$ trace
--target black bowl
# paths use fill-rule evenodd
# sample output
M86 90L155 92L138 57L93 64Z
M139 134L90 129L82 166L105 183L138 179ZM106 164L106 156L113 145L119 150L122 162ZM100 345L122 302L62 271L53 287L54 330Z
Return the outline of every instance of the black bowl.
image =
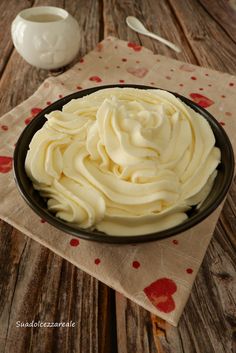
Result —
M213 117L210 113L188 99L174 92L170 92L180 99L194 110L202 115L209 123L215 136L216 144L221 150L221 162L218 167L218 172L212 189L210 193L199 209L192 209L188 219L182 223L169 229L150 234L134 236L127 236L123 235L117 236L111 236L98 231L92 231L79 228L56 217L48 211L46 202L33 187L32 183L26 174L24 166L26 156L30 142L36 131L40 129L46 121L45 115L54 110L61 110L63 106L72 99L82 97L104 88L121 87L130 87L144 89L153 89L153 87L138 85L110 85L108 86L101 86L82 90L67 96L57 101L46 108L37 115L23 131L17 143L14 154L14 175L16 183L21 194L24 199L33 210L43 219L55 227L67 233L77 237L100 242L115 243L134 243L152 241L172 236L185 231L196 225L212 213L223 200L228 190L232 180L234 171L234 157L232 147L228 137L222 127Z

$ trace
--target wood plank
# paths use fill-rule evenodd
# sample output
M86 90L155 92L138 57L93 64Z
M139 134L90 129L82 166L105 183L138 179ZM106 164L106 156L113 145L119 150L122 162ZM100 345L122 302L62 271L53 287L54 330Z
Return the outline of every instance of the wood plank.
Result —
M235 43L236 41L236 1L234 8L232 5L229 1L219 0L217 0L217 6L215 6L215 1L213 0L200 0L201 5L203 6L210 16L214 18L214 19L218 24L228 35Z
M230 191L230 196L226 202L212 240L210 244L196 279L188 302L185 308L177 328L170 325L163 320L149 313L118 293L116 298L117 312L117 330L119 346L119 352L129 353L134 351L138 351L165 353L169 352L180 353L193 353L197 352L212 353L228 353L233 352L234 339L233 341L236 319L236 277L235 279L236 267L235 255L236 245L235 233L236 227L235 217L236 209L236 184L235 180ZM152 330L153 334L150 334L150 318L152 323Z
M46 70L40 70L30 65L19 55L15 49L14 49L6 65L0 81L0 88L1 92L0 99L0 116L12 109L17 105L34 93L34 92L38 87L41 82L50 75L50 72ZM52 7L53 5L63 7L63 0L54 0L50 3ZM44 0L36 0L33 6L39 6L47 4ZM0 2L6 7L7 1ZM24 7L30 7L30 3L27 4L29 5Z
M11 307L14 295L15 287L15 283L18 276L18 268L19 262L27 242L27 237L23 236L17 241L15 241L16 235L14 230L11 226L0 220L0 235L1 233L0 242L1 246L0 247L0 294L1 292L0 301L0 338L2 339L7 336L9 321L9 315L11 311Z
M138 305L127 299L122 295L116 292L116 306L117 326L117 330L118 352L121 353L144 352L147 353L161 353L161 351L157 350L154 339L150 317L150 313Z
M236 0L228 0L228 3L232 10L236 11Z
M197 62L190 48L187 40L183 34L180 26L167 1L159 1L157 4L156 0L136 1L137 2L129 1L118 2L115 0L104 0L104 26L105 36L110 35L116 36L122 39L136 42L141 44L153 51L153 52L196 64ZM182 48L182 52L178 54L168 47L157 41L136 33L127 26L125 20L128 15L136 16L148 29L173 42L181 48Z
M165 353L169 352L178 353L192 353L192 351L185 351L183 347L181 336L179 333L177 328L172 326L165 321L157 317L158 316L151 315L151 319L153 328L153 335L156 346L158 350L158 353ZM194 345L193 343L192 348L195 349Z
M233 255L228 259L230 239L234 237L235 224L233 216L224 218L224 210L221 219L223 219L228 233L220 231L215 236L210 246L193 288L189 302L185 309L178 328L173 327L155 316L151 316L153 335L148 335L148 341L151 346L146 345L144 350L144 332L150 332L150 321L148 312L118 294L116 298L117 312L117 330L119 346L119 352L127 353L132 352L150 351L184 353L202 352L207 353L222 353L228 351L232 344L232 338L230 333L235 317L230 321L224 308L224 298L227 297L227 303L233 294L233 290L230 286L226 295L218 296L218 290L222 292L224 287L223 283L217 283L211 278L212 289L208 288L208 279L211 275L209 269L217 257L221 255L221 266L219 272L226 271L226 273L232 272ZM180 1L176 2L176 7L192 6L190 16L190 9L187 13L189 17L185 19L186 15L180 18L176 11L171 10L167 2L160 2L148 1L135 3L128 1L118 5L113 0L105 0L104 13L105 33L141 43L156 53L167 55L176 58L175 54L167 48L163 48L162 45L147 38L136 34L125 27L124 22L125 17L131 14L138 17L151 30L182 46L183 50L179 59L195 64L199 64L223 71L234 72L232 61L232 56L231 38L210 18L211 24L202 26L202 21L207 23L209 15L205 13L204 20L200 21L198 28L197 23L201 14L197 13L196 18L192 15L195 10L196 3L192 2L189 6ZM225 63L220 58L217 36L226 39L223 48L223 55L227 58ZM207 57L206 50L210 51L212 42L215 46L213 52ZM191 36L187 30L182 30L182 26L189 26L192 31ZM227 201L224 209L228 209L225 214L229 215L229 203ZM228 239L224 247L220 245L223 238ZM231 203L235 192L231 190ZM216 34L211 36L216 27ZM211 322L212 315L216 322ZM141 341L135 336L142 336ZM215 51L219 52L215 59ZM191 28L191 21L195 22ZM228 330L226 335L224 329ZM205 309L210 307L210 311ZM219 249L216 253L215 248Z
M116 313L115 291L111 289L107 286L98 281L99 290L98 295L98 301L97 305L98 309L98 332L99 330L98 337L98 353L117 353L117 348L118 344L117 340L116 319L115 313Z
M1 22L0 43L0 78L13 50L13 44L11 38L11 24L14 19L19 12L28 7L31 7L33 0L21 0L23 1L12 0L6 4L5 0L0 2L0 12L1 16L0 20Z
M181 318L179 325L179 331L182 338L183 346L186 352L190 352L194 351L191 347L191 341L194 345L196 351L224 353L232 352L233 338L236 320L236 282L235 275L236 271L235 256L235 248L233 249L231 244L220 222L219 222L196 280L188 303Z
M228 194L227 199L221 214L221 218L220 219L222 228L224 232L224 234L227 234L227 240L228 238L232 245L232 249L236 249L236 197L236 189L235 182L236 184L235 178L231 186L230 191Z
M59 74L63 71L58 69L57 73L44 70L38 69L26 63L22 57L14 50L1 78L0 85L1 94L0 99L1 109L0 113L2 115L30 96L37 89L39 85L45 79L51 75ZM80 1L80 6L77 6L77 1L66 1L65 6L66 10L70 12L78 21L81 29L80 46L79 52L74 61L64 69L64 70L70 67L82 56L94 48L99 41L100 6L98 0L86 0ZM50 2L50 5L53 5L63 7L64 0L55 0ZM37 0L34 4L38 6L46 3L42 0Z
M0 289L1 293L0 302L0 339L5 342L0 348L0 353L55 352L100 352L104 353L111 352L113 341L110 318L112 310L109 288L83 272L68 262L24 235L16 231L10 226L1 221L0 254ZM38 328L16 327L17 321L24 322L75 322L75 327L57 328Z
M24 353L31 352L96 352L109 353L115 341L114 319L111 315L113 308L112 291L106 286L79 270L71 264L12 228L3 222L0 222L0 264L1 268L0 279L1 296L0 301L0 353L20 352ZM14 49L0 82L1 94L0 116L11 109L33 93L40 83L52 73L45 70L39 70L26 63ZM79 7L76 1L65 1L65 8L78 20L81 30L80 49L76 60L96 45L99 39L100 6L99 1L81 1ZM16 328L17 320L24 321L62 321L73 320L77 323L75 328L44 329L40 328ZM50 2L50 5L63 7L64 0L55 0ZM36 0L33 6L48 5L47 1Z
M200 3L196 1L187 1L185 2L172 0L168 0L172 7L173 11L178 19L184 33L187 38L196 58L201 66L212 68L217 70L234 74L236 73L236 67L234 61L236 49L236 44L220 25L214 20Z
M80 46L79 52L75 59L69 66L70 67L76 62L78 62L78 59L93 49L94 49L98 42L103 39L103 24L101 21L102 16L102 12L101 2L98 0L83 0L77 1L65 0L65 9L78 21L81 33L79 40Z
M164 352L183 352L194 353L192 352L220 353L233 352L233 346L234 342L233 338L236 320L236 280L235 276L236 270L236 258L235 254L236 246L236 224L235 220L236 208L236 182L234 180L213 237L203 261L202 265L198 274L191 293L190 298L181 317L178 328L169 327L166 331L164 327L165 334L159 339Z
M114 336L115 323L111 314L114 306L113 294L107 288L46 249L16 231L6 224L1 223L0 252L0 259L4 259L0 273L0 288L3 295L0 299L0 352L67 352L115 352L116 342ZM140 352L189 352L220 353L231 352L233 330L236 322L232 296L235 287L232 277L235 270L232 246L235 242L235 184L225 205L214 239L209 248L178 329L172 327L154 316L150 320L150 314L140 307L124 298L116 300L117 310L117 326L119 349L121 353ZM207 66L229 72L233 69L233 64L229 64L234 57L228 49L231 43L226 27L222 29L206 11L197 9L196 21L204 13L200 25L189 23L195 19L191 12L197 5L193 2L186 4L187 10L183 9L190 17L179 16L176 9L182 6L180 1L175 3L174 13L168 2L147 0L143 2L104 0L104 6L101 1L83 0L79 2L66 0L65 8L78 19L81 28L80 51L77 58L93 48L103 35L103 20L105 27L104 33L118 36L122 39L139 42L157 53L174 57L175 53L161 44L145 37L137 35L125 26L124 20L127 15L135 15L145 22L150 29L183 47L183 53L178 58L182 60ZM31 94L49 73L45 70L38 70L25 63L15 51L6 67L3 78L0 83L2 102L0 110L3 114ZM58 329L42 331L43 329L16 329L14 320L24 320L33 318L39 319L56 320L67 318L76 318L79 324L76 331ZM223 45L223 56L227 56L225 64L219 60L220 52L215 58L216 44L223 39L227 41ZM56 0L49 3L63 7L63 1ZM48 2L40 0L35 5L45 4ZM192 31L197 27L196 35ZM103 8L103 19L100 15ZM209 24L201 24L209 20ZM7 3L3 1L0 6Z

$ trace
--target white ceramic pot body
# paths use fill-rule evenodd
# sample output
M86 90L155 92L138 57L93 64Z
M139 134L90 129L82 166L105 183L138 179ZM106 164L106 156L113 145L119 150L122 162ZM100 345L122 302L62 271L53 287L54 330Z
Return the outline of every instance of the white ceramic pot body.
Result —
M30 64L39 68L46 69L54 69L62 67L66 65L74 59L78 51L79 47L80 32L78 23L66 10L56 7L44 6L42 7L38 7L26 9L22 11L17 15L12 24L11 31L13 42L16 49L23 58Z

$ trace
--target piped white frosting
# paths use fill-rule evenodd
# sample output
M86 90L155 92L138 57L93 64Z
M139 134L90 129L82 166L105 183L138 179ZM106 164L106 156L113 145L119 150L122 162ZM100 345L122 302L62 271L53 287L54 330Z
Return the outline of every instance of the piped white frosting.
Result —
M182 222L187 218L186 211L192 206L202 202L210 191L217 172L216 168L220 161L220 151L215 145L215 138L208 121L170 93L160 90L143 90L131 88L111 88L101 90L79 99L73 100L64 106L62 111L54 111L47 115L47 122L35 135L30 144L25 163L26 172L41 195L48 199L48 208L60 218L84 228L94 228L111 235L137 235L150 233L170 228Z

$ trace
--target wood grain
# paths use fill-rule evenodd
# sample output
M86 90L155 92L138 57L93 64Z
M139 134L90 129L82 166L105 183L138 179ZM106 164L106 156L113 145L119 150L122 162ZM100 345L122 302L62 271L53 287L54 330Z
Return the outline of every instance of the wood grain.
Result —
M14 107L34 93L42 81L51 75L60 74L62 70L58 70L58 72L52 72L35 68L25 62L23 58L14 49L6 66L0 81L0 87L1 93L0 100L1 108L0 113L2 115ZM80 49L78 54L74 61L66 68L64 68L63 71L72 65L82 56L87 52L93 49L99 40L100 12L99 14L100 5L98 0L81 0L79 7L77 1L65 1L65 8L78 20L81 31L81 35L78 39L80 43ZM55 6L64 7L64 0L54 0L49 2L51 6ZM48 1L40 0L36 0L34 4L36 6L48 5Z
M82 352L121 353L145 352L162 353L233 353L236 349L233 345L235 341L236 314L235 310L236 286L235 282L236 214L236 185L234 181L224 207L214 235L196 280L189 300L180 321L178 328L174 328L119 294L114 295L113 291L53 253L1 221L0 230L0 353ZM43 80L50 75L58 74L63 71L51 72L34 68L25 62L13 48L10 38L10 24L17 12L26 7L44 5L64 7L78 20L81 29L80 50L74 62L94 47L104 36L113 35L125 40L133 41L143 45L157 53L181 60L235 74L235 21L236 11L232 1L192 0L184 2L180 0L157 1L153 0L138 1L126 0L121 1L109 0L44 0L28 1L4 0L0 2L1 24L6 29L6 33L0 32L0 102L0 116L8 111L32 94ZM181 54L177 54L160 43L133 32L125 24L125 18L129 15L137 16L149 29L174 42L182 48ZM39 328L17 328L15 323L19 321L76 321L76 328L45 329Z
M197 352L212 353L235 353L236 302L236 279L235 275L236 271L236 245L235 232L236 224L235 219L236 201L236 184L234 180L228 198L223 209L221 217L196 279L188 302L183 313L177 328L172 326L153 315L148 314L145 310L140 308L129 300L118 294L116 298L117 306L117 320L118 332L119 352L150 352L167 353L171 352L178 353L193 353ZM150 318L152 322L152 332L150 329ZM155 342L155 348L152 347Z
M195 342L195 347L197 351L212 352L233 352L233 338L236 320L236 277L235 279L236 267L235 259L236 241L232 244L225 231L222 225L225 221L225 211L228 207L228 201L227 201L213 237L194 285L188 304L180 321L179 328L180 333L187 335L182 339L184 348L186 352L192 352L193 350L186 342ZM231 189L230 195L235 194L235 182ZM191 321L197 323L195 327L189 325ZM235 226L235 220L231 219L231 226Z
M0 101L0 107L1 105L0 114L2 115L23 101L31 95L38 87L41 82L50 75L50 72L45 70L40 70L32 66L25 62L23 58L14 49L6 65L0 81L0 88L1 92ZM52 0L49 5L63 7L63 0ZM36 0L34 3L35 6L41 6L49 3L46 1L40 0ZM10 10L14 8L14 2L11 2ZM6 6L7 0L1 3L5 3L5 8ZM10 24L11 18L8 19ZM30 5L26 7L30 7Z
M146 310L127 299L122 295L116 292L116 306L117 326L117 330L118 352L120 353L143 352L147 353L151 352L154 353L158 352L155 343L152 332L152 324L150 318L150 313L146 311Z
M103 24L101 21L102 16L102 12L101 1L97 0L87 0L73 1L67 0L64 7L71 15L75 17L79 24L80 29L81 33L79 40L79 52L77 56L74 61L69 65L72 66L76 62L78 62L78 59L83 56L88 52L95 48L98 42L103 39Z
M104 0L104 21L105 35L112 35L120 38L126 40L137 42L152 50L153 52L193 63L197 63L195 58L185 36L183 34L179 24L175 17L175 15L166 1L159 1L158 4L156 0L134 1L124 1L118 2L115 0ZM147 28L149 30L156 33L173 42L181 48L182 48L182 52L178 54L171 49L159 42L142 35L136 33L126 26L125 20L128 15L135 15ZM168 25L166 25L165 19L168 19Z
M151 316L153 331L147 329L150 320L145 320L147 312L141 310L130 301L118 295L116 299L117 307L117 324L119 348L119 352L153 352L157 351L163 353L169 352L182 353L186 352L190 353L194 352L215 353L232 352L233 332L236 315L232 310L234 303L232 299L236 286L232 279L235 272L235 254L229 251L233 238L235 243L235 203L235 185L231 190L220 221L224 220L226 231L222 229L216 231L202 266L199 272L189 301L185 309L178 328L174 328L156 317ZM160 2L150 1L135 3L130 2L117 6L115 1L108 0L106 4L105 21L104 19L106 33L118 36L125 39L129 34L123 24L118 18L124 19L127 15L135 15L146 24L147 28L174 42L182 47L181 60L217 69L231 73L235 73L235 67L232 60L233 52L231 45L232 40L217 22L212 19L204 8L196 9L197 5L194 1L187 5L179 1L170 1L170 7L167 2ZM136 41L154 51L174 58L177 55L167 48L162 49L162 45L143 36L137 36ZM221 294L225 287L225 281L214 281L212 273L208 271L214 264L217 257L221 258L218 271L224 273L226 277L232 278L227 292L219 296L218 290ZM231 314L230 319L223 307L223 297L229 303L231 297L230 309ZM151 346L145 345L145 350L143 350L144 331ZM132 336L133 331L142 336L142 342ZM218 40L224 40L223 49L219 52ZM221 242L225 237L229 241L222 245ZM166 18L171 19L166 26ZM213 252L216 247L219 252ZM129 40L136 40L132 36ZM203 23L209 21L210 25ZM196 12L196 17L191 15ZM227 217L223 217L226 211ZM153 348L154 341L156 349ZM140 334L140 324L142 328Z
M236 70L233 57L234 58L236 50L236 45L232 39L222 27L223 25L219 25L211 15L210 17L207 10L202 6L200 2L194 1L184 1L186 2L172 0L168 0L178 20L183 32L187 39L200 65L206 67L225 72L235 74Z
M0 43L0 78L1 76L13 50L13 44L11 38L11 24L14 19L19 12L28 7L31 7L33 0L24 0L22 1L12 0L10 6L6 6L6 2L1 0L0 5L0 14L1 28L4 32L4 36L0 36L2 37Z
M5 223L1 221L0 257L0 353L25 352L105 352L113 352L112 347L116 340L115 323L112 315L114 303L110 289L42 246L21 234ZM14 49L9 59L8 53L3 52L5 66L0 83L1 95L0 116L31 95L45 78L54 73L43 70L39 70L26 63ZM99 1L80 1L80 7L76 1L65 1L65 7L78 21L81 29L80 49L76 60L94 47L99 40L100 15L98 10L100 6ZM55 322L75 320L76 328L16 328L16 321L31 322L32 320ZM13 11L14 1L5 19L9 24L19 10L19 6ZM50 5L64 7L64 1L59 0L50 1ZM33 6L48 5L48 1L36 0ZM0 6L6 7L6 0ZM3 40L10 42L9 36ZM0 40L0 45L4 42Z
M104 285L47 249L20 233L1 221L0 274L0 323L0 353L25 352L95 352L111 352L114 330L110 329L114 326L111 321L112 303L109 289ZM75 327L67 328L20 328L16 326L17 321L24 322L75 322Z
M217 0L217 6L213 6L215 5L215 1L213 0L200 0L201 5L204 7L210 17L212 17L222 29L222 30L226 32L231 39L236 43L236 7L234 9L231 5L229 1L219 0ZM236 2L235 1L235 6L236 6Z

